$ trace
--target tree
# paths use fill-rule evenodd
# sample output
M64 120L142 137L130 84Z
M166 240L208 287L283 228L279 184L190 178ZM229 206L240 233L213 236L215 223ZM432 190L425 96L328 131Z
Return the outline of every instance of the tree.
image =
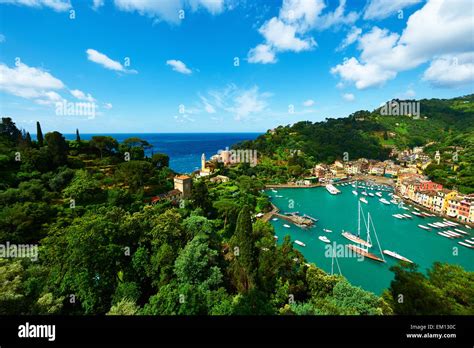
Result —
M136 191L142 188L144 184L148 182L154 173L154 169L151 163L144 161L138 161L134 160L130 161L124 162L118 165L115 174L116 180L125 184L128 185L131 191Z
M80 134L79 135L79 131L80 130L76 129L76 141L79 142L81 141Z
M38 144L40 147L43 146L43 141L44 143L43 136L43 135L39 121L38 120L36 124L37 130L37 140Z
M234 256L231 267L234 284L240 292L246 292L255 286L255 280L258 252L255 245L255 241L252 228L252 224L249 210L247 206L244 206L240 212L237 221L235 233L231 240L231 245L234 252Z
M180 253L175 262L174 271L177 276L178 282L197 285L200 284L210 289L217 286L221 283L223 277L220 269L216 264L216 260L218 253L216 250L210 249L207 240L207 236L203 235L197 235L194 239L190 241Z
M27 147L31 147L32 146L32 142L31 137L29 132L27 132L26 135L25 139L25 143Z
M19 136L21 136L21 132L20 131L16 126L12 119L8 117L2 117L2 122L0 125L0 135L4 136L13 143L17 142Z
M160 169L164 167L169 167L169 156L165 154L159 153L154 153L152 157L152 162L154 166Z
M47 145L48 151L51 157L51 161L54 167L54 168L58 167L67 163L68 149L68 145L64 137L61 133L55 131L46 134L45 139Z
M99 150L100 154L100 158L102 159L103 155L104 152L109 153L109 154L117 150L118 146L118 142L113 138L109 136L93 136L90 142L89 141L90 146L95 148Z

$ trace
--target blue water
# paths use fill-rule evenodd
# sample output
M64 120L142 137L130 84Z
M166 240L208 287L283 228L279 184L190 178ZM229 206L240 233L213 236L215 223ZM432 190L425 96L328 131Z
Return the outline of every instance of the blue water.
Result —
M133 134L122 133L118 134L80 134L82 140L89 140L95 135L106 135L111 136L121 143L125 138L138 137L149 142L153 147L153 153L159 152L167 154L170 158L170 167L177 172L184 173L189 173L200 168L201 154L205 153L207 159L222 150L244 140L252 140L258 137L262 133L166 133L160 134L154 133L146 134L148 133ZM63 134L67 140L75 140L76 134Z

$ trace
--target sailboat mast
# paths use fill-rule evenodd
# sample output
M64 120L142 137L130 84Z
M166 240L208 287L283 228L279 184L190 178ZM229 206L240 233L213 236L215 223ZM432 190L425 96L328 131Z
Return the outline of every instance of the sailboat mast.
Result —
M358 237L360 237L360 225L361 221L360 216L361 208L360 204L360 200L358 200Z

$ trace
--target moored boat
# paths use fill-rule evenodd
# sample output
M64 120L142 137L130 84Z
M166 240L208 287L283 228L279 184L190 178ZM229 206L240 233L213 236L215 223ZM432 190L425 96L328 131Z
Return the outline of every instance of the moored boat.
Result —
M329 233L333 232L333 231L329 229L323 228L323 231Z
M409 263L413 263L414 262L408 259L409 258L404 257L401 255L393 251L387 250L383 250L383 253L390 256L395 258Z
M361 196L360 201L366 204L368 204L368 202L366 198L362 197Z
M471 245L460 241L457 243L471 249L474 249L474 245Z
M346 231L341 234L341 235L355 243L363 245L370 248L373 245L365 240L364 240L349 232Z
M287 224L282 225L286 228L290 228L291 226Z
M420 224L419 223L418 227L423 229L426 230L430 230L432 229L428 227Z
M317 238L325 243L330 243L330 240L325 236L320 236Z
M305 247L306 245L306 244L298 240L293 241L298 245Z
M375 254L368 252L368 250L362 248L351 244L346 247L363 256L379 262L384 262L386 261L382 259L375 255Z

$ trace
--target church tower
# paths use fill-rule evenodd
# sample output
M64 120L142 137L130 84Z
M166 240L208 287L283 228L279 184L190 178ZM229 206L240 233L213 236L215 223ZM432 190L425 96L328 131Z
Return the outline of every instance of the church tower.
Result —
M206 171L206 158L204 152L201 157L201 171L204 171L202 172Z

